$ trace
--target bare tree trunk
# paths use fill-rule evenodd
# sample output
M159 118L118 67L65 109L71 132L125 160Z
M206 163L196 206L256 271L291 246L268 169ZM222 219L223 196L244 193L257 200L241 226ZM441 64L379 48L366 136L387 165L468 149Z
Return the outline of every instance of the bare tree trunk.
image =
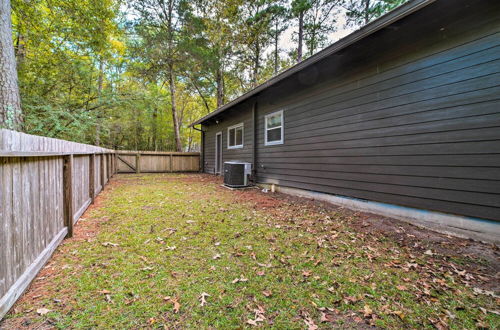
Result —
M181 152L182 150L182 145L180 135L179 122L176 105L175 92L176 88L175 84L174 69L173 55L174 47L173 41L174 37L173 24L174 0L168 0L168 10L166 14L167 24L167 41L169 53L171 54L171 58L168 64L168 80L170 92L171 102L171 107L173 124L174 132L174 139L176 151Z
M19 70L24 62L26 55L25 43L25 39L24 35L19 32L18 32L16 40L15 50L15 54L17 61L17 67Z
M139 132L138 125L138 121L137 108L134 107L133 113L134 115L134 136L134 143L135 147L134 150L138 151L139 149L139 135L138 130Z
M223 79L223 75L221 65L218 66L216 76L217 96L217 108L223 106L224 102L224 92Z
M210 108L206 99L206 98L201 91L196 82L192 79L191 78L192 84L195 88L198 94L201 98L205 107L207 114L210 113Z
M255 50L254 59L253 78L253 87L256 87L258 84L259 77L260 61L260 43L259 38L257 38L255 47L256 46Z
M370 0L365 0L365 4L364 15L365 24L368 24L369 22L370 17L369 13L370 7Z
M310 32L310 40L309 42L310 48L308 52L311 57L315 52L317 47L318 42L317 41L317 37L316 30L314 30Z
M192 151L193 135L193 129L191 128L189 132L188 143L188 152L191 152Z
M181 152L182 150L182 146L180 137L179 122L177 116L177 112L175 98L175 82L174 77L173 68L171 65L169 68L169 85L171 97L172 119L173 120L174 136L176 151Z
M154 151L158 151L157 140L157 136L158 132L157 127L157 118L158 116L157 109L158 108L154 107L153 114L152 133L152 140Z
M0 0L0 127L16 130L21 130L23 122L19 90L18 85L15 53L13 44L12 35L11 9L10 0Z
M278 25L278 20L276 19L275 23L275 27L274 46L274 74L277 74L278 72L279 65L278 62L279 58L278 49L279 38Z
M298 41L298 45L297 62L299 62L302 60L302 56L303 50L302 51L303 37L303 23L304 13L302 10L299 15L299 24Z
M100 104L102 92L103 86L103 74L104 66L102 58L101 57L99 64L98 85L98 87L97 94L98 92L97 99ZM99 112L100 114L100 110L98 108L97 113L96 134L95 140L95 144L96 146L100 146L101 123Z

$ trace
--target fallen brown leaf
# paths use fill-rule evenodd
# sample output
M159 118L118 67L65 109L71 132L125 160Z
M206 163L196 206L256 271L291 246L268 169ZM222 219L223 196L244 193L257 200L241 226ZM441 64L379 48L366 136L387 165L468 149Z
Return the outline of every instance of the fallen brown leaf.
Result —
M174 307L174 313L178 313L180 309L181 306L178 300L180 299L177 297L171 298L173 297L167 296L163 298L165 301L173 303Z
M119 246L119 244L110 242L105 242L101 244L104 245L102 246L109 247L107 246L115 247Z
M206 298L207 297L211 296L207 293L203 292L200 297L199 299L200 301L200 306L204 307L207 303Z
M98 293L106 295L104 294L110 294L111 292L111 291L104 289L96 292L98 292Z
M37 314L41 315L45 315L50 312L52 311L46 308L40 308L36 310Z
M248 279L243 277L242 275L240 278L238 278L234 279L231 283L235 284L236 283L243 282L247 282L248 280Z
M373 315L373 310L369 307L371 306L365 305L363 311L364 315L366 318L371 317L372 313Z

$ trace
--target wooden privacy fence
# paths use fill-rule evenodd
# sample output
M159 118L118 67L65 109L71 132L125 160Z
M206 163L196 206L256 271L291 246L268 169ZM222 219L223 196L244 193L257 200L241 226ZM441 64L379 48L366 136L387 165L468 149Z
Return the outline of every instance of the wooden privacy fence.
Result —
M118 167L118 173L156 173L179 172L198 172L200 169L200 153L194 152L160 152L138 151L116 151Z
M52 254L64 237L72 235L73 226L116 171L117 167L116 158L113 150L61 140L24 134L2 129L0 133L0 262L0 320L27 287Z
M126 173L155 172L182 172L199 171L200 153L118 151L61 140L24 134L12 131L1 129L0 136L0 320L28 286L64 238L72 236L74 225L113 175L118 172Z

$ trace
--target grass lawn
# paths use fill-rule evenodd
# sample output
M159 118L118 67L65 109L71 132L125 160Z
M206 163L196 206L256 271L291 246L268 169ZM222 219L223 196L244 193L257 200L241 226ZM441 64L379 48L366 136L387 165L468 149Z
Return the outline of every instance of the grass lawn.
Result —
M391 236L360 229L359 214L318 203L263 193L257 190L231 191L221 187L218 180L206 175L160 175L122 175L115 178L76 226L75 237L65 241L28 291L0 327L113 328L244 328L309 329L338 327L365 328L372 326L395 328L470 328L483 327L496 328L500 327L499 300L492 292L474 288L479 277L487 282L493 279L467 271L467 258L443 256L425 248L404 246Z

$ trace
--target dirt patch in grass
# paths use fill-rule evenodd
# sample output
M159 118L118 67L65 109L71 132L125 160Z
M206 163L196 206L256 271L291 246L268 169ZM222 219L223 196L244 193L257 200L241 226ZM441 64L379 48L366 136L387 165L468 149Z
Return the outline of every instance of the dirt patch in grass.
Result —
M263 193L257 188L249 188L242 190L234 190L234 194L239 201L242 202L253 204L254 209L261 209L265 210L272 209L279 209L282 205L288 201L284 198L276 198L272 195Z
M230 190L222 187L220 178L197 174L165 174L161 175L124 175L116 177L77 225L74 238L65 241L31 287L0 326L7 328L202 328L275 328L279 329L354 328L380 327L385 328L453 328L496 327L500 322L499 301L488 282L498 282L496 277L498 250L493 247L429 232L398 221L346 210L326 203L279 194L263 193L259 189ZM464 250L474 254L472 260L464 256ZM49 309L48 313L36 313L41 308Z

